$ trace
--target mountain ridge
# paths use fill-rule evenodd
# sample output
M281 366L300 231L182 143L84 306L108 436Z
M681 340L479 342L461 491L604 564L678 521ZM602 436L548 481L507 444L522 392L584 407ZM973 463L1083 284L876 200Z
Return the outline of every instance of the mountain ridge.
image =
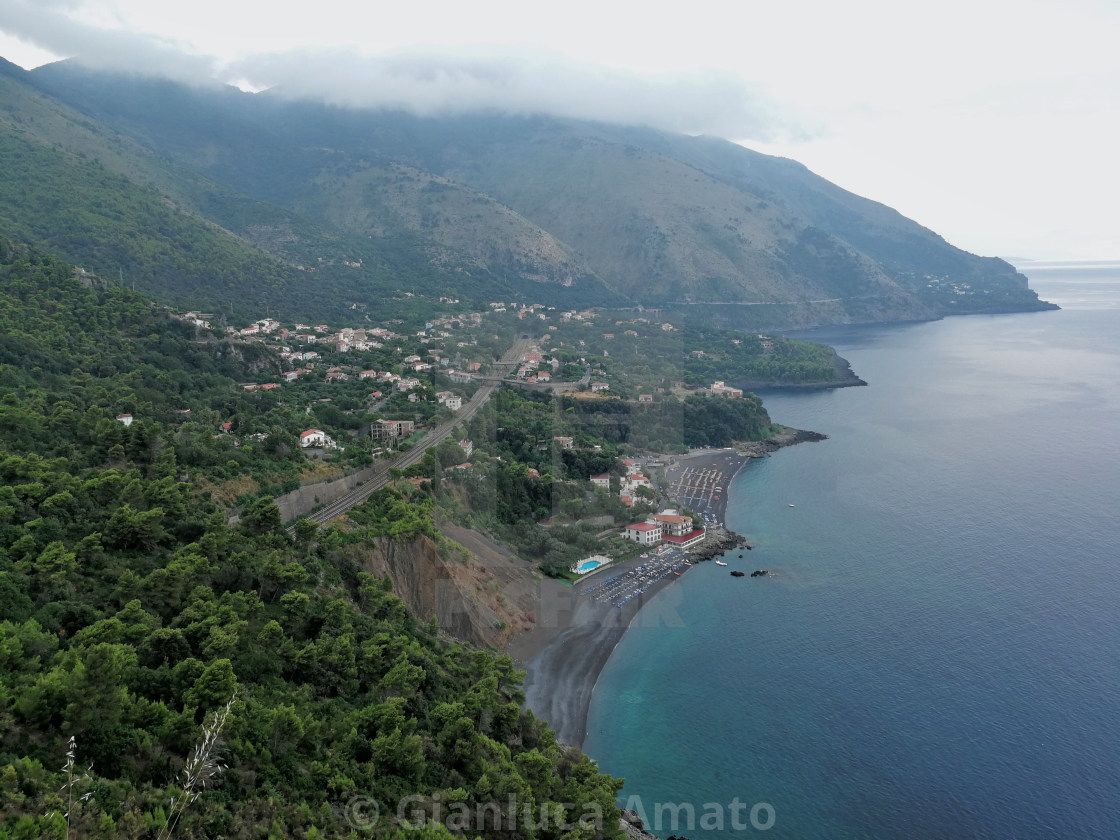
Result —
M543 116L469 114L450 117L416 117L399 112L354 110L283 98L278 91L252 95L233 89L196 89L166 81L93 73L62 61L25 74L29 84L143 148L166 168L189 173L188 184L164 186L202 215L277 258L308 268L323 262L327 242L366 256L343 260L363 267L380 253L384 271L429 293L460 278L480 298L526 297L557 305L630 305L683 308L734 326L803 326L807 324L929 319L957 313L1047 309L1009 263L966 253L891 208L833 185L795 161L764 155L725 140ZM353 300L372 293L356 277L336 280ZM393 262L382 255L394 247L407 256ZM423 263L427 277L405 278Z

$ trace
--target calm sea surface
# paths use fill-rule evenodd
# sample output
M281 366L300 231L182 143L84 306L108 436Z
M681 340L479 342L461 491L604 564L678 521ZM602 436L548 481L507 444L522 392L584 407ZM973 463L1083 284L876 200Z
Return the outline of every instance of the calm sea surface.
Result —
M636 796L657 833L707 837L830 838L1120 838L1120 263L1023 265L1039 295L1064 307L1060 312L955 318L933 323L819 330L809 336L835 346L871 386L819 393L763 395L776 421L829 434L828 442L802 445L750 464L733 482L727 523L757 546L730 567L776 569L776 579L734 579L714 564L702 564L666 590L659 614L678 626L636 627L621 641L595 689L585 750L608 772L627 779L621 800ZM685 809L676 828L658 803L691 804L698 824L689 828ZM769 804L755 812L761 831L748 821L751 804ZM736 797L744 830L731 827Z

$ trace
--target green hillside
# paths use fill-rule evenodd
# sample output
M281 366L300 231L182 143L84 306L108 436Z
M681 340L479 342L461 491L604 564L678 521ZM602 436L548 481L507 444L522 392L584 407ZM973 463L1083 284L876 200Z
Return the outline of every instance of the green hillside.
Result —
M599 280L621 295L646 305L684 307L701 304L699 318L748 327L773 327L812 323L932 318L956 312L1014 311L1046 308L1009 264L965 253L891 209L830 184L793 161L765 156L723 140L561 119L480 114L425 119L394 112L357 111L283 99L282 91L260 94L190 89L168 82L93 74L64 63L41 68L30 75L36 84L173 161L226 188L350 234L372 237L403 230L470 258L526 295L536 296L571 278L579 300L602 303Z
M402 553L437 540L428 498L405 486L385 489L369 502L368 525L345 533L301 527L294 542L283 533L276 507L264 499L246 509L239 526L227 526L225 512L180 476L183 426L158 419L166 406L241 399L235 381L253 361L192 342L142 296L97 280L46 254L0 239L0 512L0 838L85 837L403 837L405 824L431 815L435 804L517 803L517 815L546 813L538 838L617 837L616 780L600 774L584 755L558 745L552 732L521 708L520 676L508 658L462 647L410 615L387 581L362 572L373 540L391 538ZM145 412L126 427L114 417L128 401L145 400ZM510 823L506 813L501 824L472 823L472 836L497 837ZM192 782L183 772L201 744L205 755ZM450 839L447 829L432 826L422 836Z
M309 222L290 210L246 196L214 182L144 145L143 135L131 139L28 85L28 73L9 64L0 67L0 162L6 174L0 194L0 228L6 234L54 250L90 270L120 279L176 307L211 310L237 320L270 314L335 321L355 305L380 315L428 317L438 304L413 300L405 292L433 297L447 295L478 301L515 296L518 287L505 278L536 272L534 263L520 264L517 250L490 251L488 263L470 252L474 237L462 236L442 242L408 225L383 226L375 233ZM572 303L567 286L573 276L590 303L620 302L601 288L587 290L587 273L567 255L556 270L564 273L538 296L549 303ZM536 249L563 252L563 248L535 230L523 235ZM527 225L506 208L498 209L516 225Z

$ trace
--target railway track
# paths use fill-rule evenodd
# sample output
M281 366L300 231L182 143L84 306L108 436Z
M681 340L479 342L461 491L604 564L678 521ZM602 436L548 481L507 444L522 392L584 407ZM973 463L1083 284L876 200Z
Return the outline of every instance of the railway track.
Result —
M479 388L454 418L432 430L414 446L384 464L382 469L360 486L315 512L301 518L323 524L363 502L389 482L391 469L404 469L418 462L428 450L447 439L458 425L471 419L488 400L492 393L501 383L501 376ZM506 376L530 345L529 339L518 339L494 366L507 369L502 371ZM295 536L295 523L286 529L289 536Z

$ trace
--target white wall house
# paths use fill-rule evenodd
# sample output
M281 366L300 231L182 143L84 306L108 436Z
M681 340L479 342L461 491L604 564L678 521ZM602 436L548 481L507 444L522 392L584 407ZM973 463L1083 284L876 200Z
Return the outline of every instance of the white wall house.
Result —
M645 523L629 525L623 530L623 537L647 546L657 545L662 540L662 529L660 525Z
M300 446L303 448L311 448L315 447L324 448L336 448L336 442L321 430L315 429L309 429L301 433L300 438Z

